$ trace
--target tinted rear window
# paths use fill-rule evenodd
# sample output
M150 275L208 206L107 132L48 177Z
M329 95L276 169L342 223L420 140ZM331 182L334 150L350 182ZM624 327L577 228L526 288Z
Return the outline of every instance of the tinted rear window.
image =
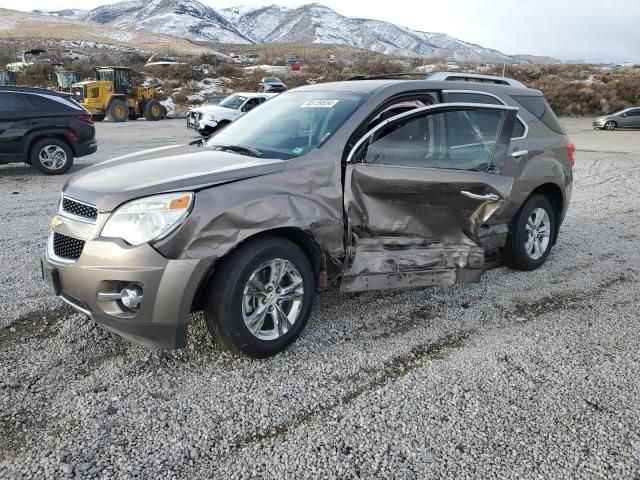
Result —
M533 115L544 123L547 127L559 134L565 134L565 130L559 122L555 114L543 96L513 96L513 99L529 111Z

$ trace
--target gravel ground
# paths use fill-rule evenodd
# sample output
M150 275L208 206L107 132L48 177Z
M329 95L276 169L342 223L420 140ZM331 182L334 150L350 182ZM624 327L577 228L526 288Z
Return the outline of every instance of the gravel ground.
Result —
M306 332L289 350L264 362L240 359L224 354L210 340L200 315L195 316L188 350L156 353L124 342L64 307L43 291L36 262L46 238L47 221L65 178L45 178L22 166L0 167L1 230L0 327L0 478L341 478L483 478L601 478L640 479L640 328L637 305L640 300L640 257L637 222L640 206L640 132L592 132L586 120L565 120L569 131L578 144L574 199L558 244L545 267L528 274L500 268L487 272L479 284L446 288L348 294L327 293L319 297ZM127 125L98 125L102 152L79 162L81 166L138 148L169 143L187 138L182 122Z

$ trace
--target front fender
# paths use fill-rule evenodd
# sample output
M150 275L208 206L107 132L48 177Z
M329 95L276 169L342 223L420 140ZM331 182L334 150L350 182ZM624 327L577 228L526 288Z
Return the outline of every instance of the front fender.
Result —
M344 227L340 173L334 162L314 162L307 167L290 169L276 173L229 183L198 191L192 213L183 226L169 238L155 246L166 258L212 258L216 260L223 257L239 244L251 237L276 229L293 228L307 232L331 263L338 264L344 259Z

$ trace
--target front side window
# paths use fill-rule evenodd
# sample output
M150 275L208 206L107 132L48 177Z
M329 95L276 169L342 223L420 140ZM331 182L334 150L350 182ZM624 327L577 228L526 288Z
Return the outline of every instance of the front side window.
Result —
M329 138L359 106L363 98L361 94L340 92L297 92L293 91L279 96L266 102L255 112L249 112L209 139L206 146L213 148L228 145L251 147L260 151L265 158L288 159L299 157L314 149Z
M384 165L449 169L483 172L491 171L494 165L494 150L506 119L505 110L471 109L428 114L403 121L394 122L386 126L374 136L361 157L365 163Z

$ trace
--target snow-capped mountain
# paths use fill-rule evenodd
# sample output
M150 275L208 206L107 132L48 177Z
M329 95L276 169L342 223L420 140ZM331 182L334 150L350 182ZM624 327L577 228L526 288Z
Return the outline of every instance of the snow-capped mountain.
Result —
M489 61L513 60L500 52L462 41L445 34L421 32L387 22L367 19L346 17L323 5L314 3L292 8L276 5L261 7L235 7L219 10L207 6L195 0L127 0L122 2L97 8L86 13L46 12L50 15L68 16L115 27L172 35L190 40L225 43L313 43L350 45L383 53L413 56L445 55L450 58Z
M73 19L77 19L82 18L87 15L87 10L73 9L67 9L54 11L46 10L38 9L40 10L33 10L32 14L33 13L42 14L51 16L62 17Z
M84 20L108 25L116 27L128 27L137 30L146 30L158 33L168 34L191 40L220 42L225 43L252 43L252 41L239 32L237 28L224 16L216 10L194 0L133 0L99 7L91 11L85 16Z
M264 7L233 7L221 11L247 37L258 43L326 43L350 45L383 53L392 54L425 56L444 53L454 58L470 58L491 60L510 59L500 52L458 40L446 34L421 32L387 22L367 19L346 17L321 4L314 3L295 8L291 8L275 5Z

